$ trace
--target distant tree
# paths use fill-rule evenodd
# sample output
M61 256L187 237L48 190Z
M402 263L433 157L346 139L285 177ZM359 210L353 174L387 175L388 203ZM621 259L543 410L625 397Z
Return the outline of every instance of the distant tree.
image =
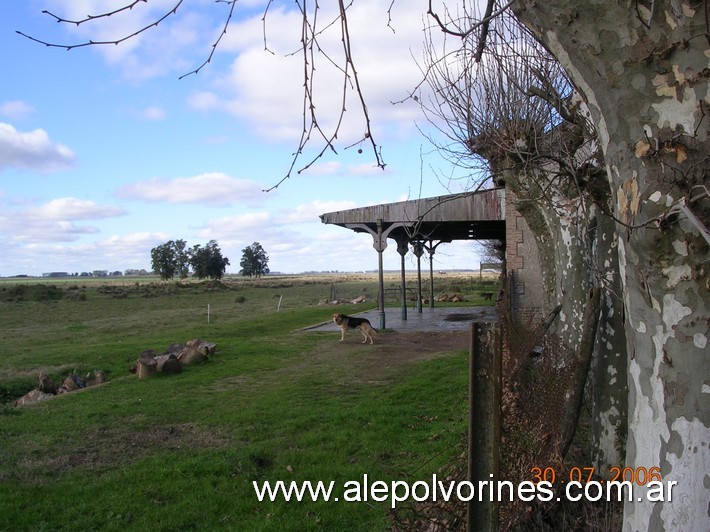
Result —
M189 251L189 264L193 267L194 276L200 279L206 278L217 279L221 279L226 271L226 266L230 264L229 258L223 257L216 240L212 240L203 247L196 245Z
M160 276L161 280L168 280L173 278L178 271L177 252L178 247L175 241L171 240L156 247L151 250L151 265L155 273Z
M160 276L162 280L168 280L177 275L181 278L185 278L189 275L190 255L186 247L186 242L183 240L171 240L151 250L152 267L154 272Z
M240 274L244 276L257 277L269 273L268 262L269 258L260 243L255 242L242 250L243 254L240 264L241 269Z
M176 269L175 273L182 279L187 278L189 274L190 260L190 254L186 247L186 242L183 240L176 240L174 243L175 265Z

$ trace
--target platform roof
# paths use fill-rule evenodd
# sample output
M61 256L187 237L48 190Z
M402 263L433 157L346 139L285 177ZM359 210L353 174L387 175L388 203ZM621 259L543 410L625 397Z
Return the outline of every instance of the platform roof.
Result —
M418 240L447 241L477 239L505 239L505 188L496 188L487 190L434 197L364 207L322 214L320 218L323 223L337 225L359 232L377 233L377 221L381 222L383 231L389 229L388 237L397 240L413 241Z

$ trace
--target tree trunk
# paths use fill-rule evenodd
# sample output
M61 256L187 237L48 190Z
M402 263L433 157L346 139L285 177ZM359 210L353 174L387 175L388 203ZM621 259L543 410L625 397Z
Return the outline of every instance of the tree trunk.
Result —
M624 462L627 433L628 388L626 376L627 372L626 341L621 283L618 260L618 240L614 220L603 214L597 217L598 229L594 243L597 270L602 290L600 315L588 386L592 400L591 424L593 449L592 464L605 479L613 478L610 467L617 467Z
M611 209L605 183L594 184L594 195L586 194L568 198L563 191L550 185L545 175L530 176L509 170L505 173L506 185L518 197L536 199L517 200L517 208L535 235L540 253L543 276L546 310L558 303L562 305L560 316L553 330L570 352L578 352L583 333L585 310L588 305L588 292L597 283L601 291L601 304L596 340L593 345L591 374L578 382L588 382L592 411L592 436L595 450L590 459L598 472L609 479L610 469L622 463L627 435L626 417L628 388L626 384L626 345L618 263L616 228L612 220L600 211L599 205L605 205L606 210ZM543 201L540 184L545 184L547 201ZM512 161L506 161L505 168L512 168ZM585 390L574 390L581 394Z
M583 403L585 386L590 370L600 312L600 297L601 291L598 286L594 286L590 292L583 321L583 330L576 359L576 368L574 382L578 385L572 391L572 396L569 401L569 406L562 424L563 432L563 441L562 456L566 455L572 443L578 424Z
M629 429L625 465L640 470L659 466L663 482L675 481L670 502L647 501L645 487L636 487L633 502L626 502L624 524L626 530L709 530L710 522L708 515L710 455L707 443L710 439L710 359L707 355L707 336L710 319L708 225L710 203L705 186L710 165L708 76L710 71L704 4L677 0L650 2L599 1L581 4L575 0L525 0L513 4L517 14L538 36L562 64L591 109L605 159L619 237L618 253L624 302L629 392Z

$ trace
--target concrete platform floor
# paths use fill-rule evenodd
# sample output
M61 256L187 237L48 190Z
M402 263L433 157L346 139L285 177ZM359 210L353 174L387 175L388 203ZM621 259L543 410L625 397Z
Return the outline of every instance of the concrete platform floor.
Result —
M400 307L385 308L385 328L399 332L416 331L456 331L470 328L471 322L494 322L499 320L494 306L486 307L440 307L430 308L425 306L420 314L416 308L407 308L407 320L402 320L402 311ZM375 328L380 328L380 317L378 308L352 315L367 318ZM340 329L331 321L305 328L304 330L321 332L336 331Z

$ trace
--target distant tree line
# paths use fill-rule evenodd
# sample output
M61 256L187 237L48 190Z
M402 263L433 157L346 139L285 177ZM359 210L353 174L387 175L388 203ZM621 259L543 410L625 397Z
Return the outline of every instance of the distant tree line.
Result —
M152 272L163 280L169 280L176 277L183 279L191 275L199 279L222 279L230 262L228 258L224 257L216 240L210 240L205 246L195 245L189 248L183 239L168 241L151 249L151 262ZM260 277L270 272L268 265L269 258L266 252L259 242L254 242L242 250L241 269L239 273L244 276L255 277ZM91 272L72 273L66 272L52 272L44 273L42 277L101 277L150 275L145 269L128 269L124 272L103 270L95 270ZM19 275L15 277L27 277L24 275Z
M191 274L198 279L221 279L226 271L226 266L230 264L229 258L223 256L218 243L214 240L209 241L205 246L196 245L189 249L184 240L171 240L156 247L151 250L151 260L153 271L163 280L169 280L177 277L184 279ZM269 257L259 242L254 242L242 250L242 258L240 262L240 274L244 276L259 277L269 273L268 263Z
M205 246L195 245L188 249L185 240L171 240L156 247L151 250L151 264L154 272L163 280L168 280L177 277L183 279L189 276L191 267L194 276L200 279L206 278L221 279L226 271L226 266L230 264L229 259L223 256L216 240L209 241Z
M104 277L127 276L146 276L151 274L144 269L127 269L123 272L119 271L100 270L96 270L89 272L84 271L80 273L78 272L71 273L67 272L46 272L42 274L42 277L52 278L65 277ZM15 277L30 277L27 275L23 274L14 276Z

